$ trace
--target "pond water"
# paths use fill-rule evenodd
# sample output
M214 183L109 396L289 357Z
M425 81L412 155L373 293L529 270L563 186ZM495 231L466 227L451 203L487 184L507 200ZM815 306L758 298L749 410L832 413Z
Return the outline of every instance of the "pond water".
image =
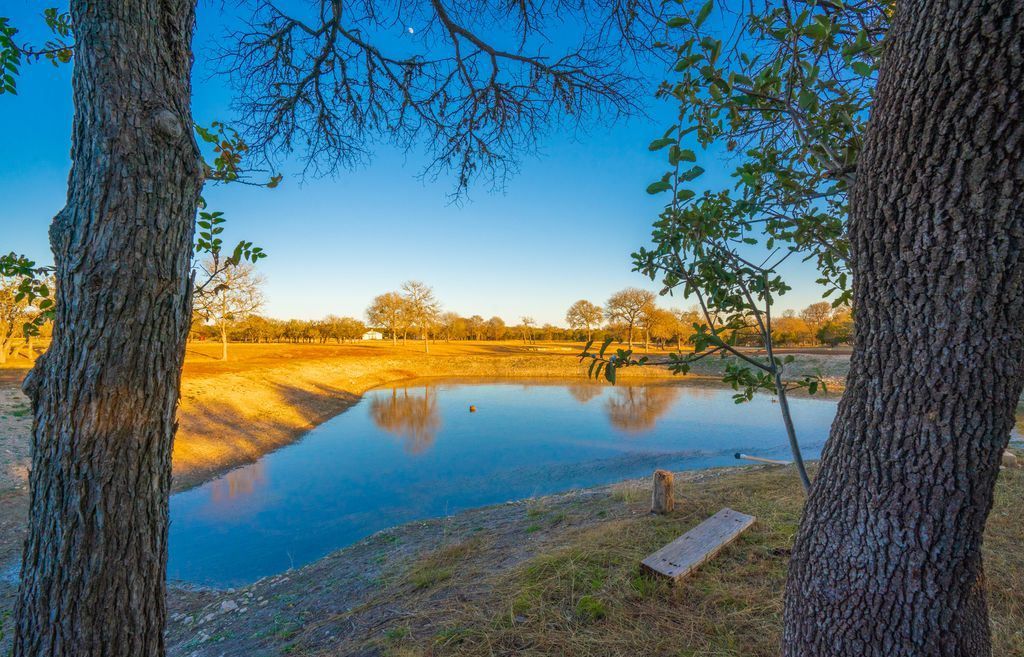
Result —
M368 391L356 406L313 430L300 441L212 481L171 497L169 578L215 586L235 586L308 563L382 529L417 519L442 516L470 508L648 475L656 468L684 470L736 464L735 451L788 460L790 455L777 404L767 395L737 406L728 390L673 383L610 386L578 381L466 382L422 380ZM815 458L823 445L836 407L833 401L794 398L790 403L806 457Z

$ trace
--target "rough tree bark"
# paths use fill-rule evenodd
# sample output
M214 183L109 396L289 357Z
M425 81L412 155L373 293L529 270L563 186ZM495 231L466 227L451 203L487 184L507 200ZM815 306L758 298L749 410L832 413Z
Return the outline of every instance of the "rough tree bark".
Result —
M855 346L847 384L795 544L786 594L784 653L787 657L983 657L991 653L981 554L982 536L1003 451L1021 392L1024 349L1024 4L1017 0L916 0L900 3L884 54L876 99L851 195L850 233L856 319Z
M191 313L190 257L200 181L199 154L191 132L190 77L194 3L189 0L125 0L102 2L82 0L71 3L76 40L73 86L72 166L66 207L54 219L50 231L58 284L53 342L24 384L34 409L30 523L15 621L14 653L17 657L68 656L158 656L164 653L165 573L172 444L181 368Z

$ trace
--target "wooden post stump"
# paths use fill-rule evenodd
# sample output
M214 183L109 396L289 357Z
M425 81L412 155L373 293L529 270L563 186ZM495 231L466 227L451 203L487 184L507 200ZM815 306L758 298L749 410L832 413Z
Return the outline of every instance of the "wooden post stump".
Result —
M652 513L663 514L673 511L674 507L673 484L673 473L665 470L655 470L653 477L652 505L651 510Z

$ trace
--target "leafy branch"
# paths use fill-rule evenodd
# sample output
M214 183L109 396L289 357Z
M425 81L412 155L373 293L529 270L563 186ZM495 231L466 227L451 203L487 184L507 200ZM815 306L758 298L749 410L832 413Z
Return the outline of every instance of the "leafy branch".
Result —
M13 95L17 94L16 78L19 73L23 58L31 63L45 58L55 66L71 62L74 46L71 41L72 35L71 13L59 11L55 8L46 8L43 13L44 21L55 36L41 47L34 47L19 43L15 40L19 30L11 25L8 18L0 16L0 94L9 93Z
M14 280L14 291L13 302L35 308L37 312L30 314L28 321L23 322L22 333L26 338L38 335L42 326L53 318L54 302L51 296L53 267L38 266L35 262L12 252L5 255L0 255L0 279Z

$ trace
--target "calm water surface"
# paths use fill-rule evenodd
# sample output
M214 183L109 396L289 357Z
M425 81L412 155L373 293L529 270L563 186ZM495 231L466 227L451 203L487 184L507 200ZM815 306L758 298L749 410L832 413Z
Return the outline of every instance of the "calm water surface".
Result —
M413 520L446 515L469 508L648 475L656 467L678 470L737 464L732 454L741 451L767 457L790 458L777 404L767 395L737 407L728 391L674 383L614 387L582 382L471 383L430 380L371 390L356 406L313 430L301 441L199 487L171 496L169 577L200 584L233 586L303 565L380 530ZM835 402L797 398L790 403L806 457L817 457L835 412Z

